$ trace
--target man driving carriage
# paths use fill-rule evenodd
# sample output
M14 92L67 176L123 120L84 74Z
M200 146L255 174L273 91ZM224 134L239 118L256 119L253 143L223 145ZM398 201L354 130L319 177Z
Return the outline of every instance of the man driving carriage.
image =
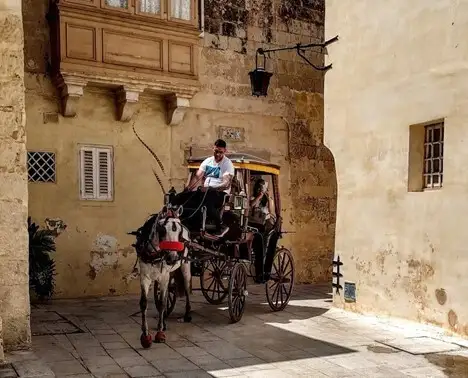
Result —
M235 173L234 166L229 158L225 155L227 146L225 140L219 139L214 142L213 151L213 156L207 158L201 163L193 181L187 189L192 190L198 186L200 182L204 179L202 190L204 193L207 210L207 217L214 222L219 233L215 236L222 237L229 231L229 227L223 225L220 213L220 210L224 202L225 196L230 194L231 190L231 184Z

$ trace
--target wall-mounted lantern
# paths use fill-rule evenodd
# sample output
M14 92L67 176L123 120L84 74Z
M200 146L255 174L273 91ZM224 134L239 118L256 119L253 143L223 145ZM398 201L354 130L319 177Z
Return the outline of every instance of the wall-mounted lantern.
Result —
M266 71L266 57L262 49L258 49L256 56L256 66L255 70L251 71L249 74L251 83L252 95L257 97L262 96L267 96L268 86L269 88L270 79L273 74ZM263 55L263 67L258 67L258 61L259 55Z
M318 43L303 45L299 43L294 46L281 48L271 49L266 50L259 48L256 53L256 67L253 71L249 72L252 94L254 96L260 97L261 96L266 97L268 92L269 85L272 74L266 70L266 53L290 50L296 50L297 54L316 70L323 71L325 72L332 68L332 64L322 67L314 65L304 54L307 49L316 47L325 48L330 44L338 41L338 36L337 36L322 43ZM263 67L259 67L258 62L259 55L263 56Z

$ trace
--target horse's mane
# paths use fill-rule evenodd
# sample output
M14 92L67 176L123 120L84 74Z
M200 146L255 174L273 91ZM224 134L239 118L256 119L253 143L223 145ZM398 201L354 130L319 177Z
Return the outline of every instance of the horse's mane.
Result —
M156 220L158 216L158 214L153 214L145 221L144 225L139 228L138 231L143 239L145 240L146 239L150 236L154 223Z

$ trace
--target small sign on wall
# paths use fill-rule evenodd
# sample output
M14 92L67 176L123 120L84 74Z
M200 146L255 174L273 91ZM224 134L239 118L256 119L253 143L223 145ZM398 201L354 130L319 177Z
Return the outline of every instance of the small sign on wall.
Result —
M219 128L218 137L226 141L233 142L244 142L245 138L245 129L240 127L230 127L220 126Z
M344 298L346 302L356 302L356 287L355 283L345 281L344 286Z

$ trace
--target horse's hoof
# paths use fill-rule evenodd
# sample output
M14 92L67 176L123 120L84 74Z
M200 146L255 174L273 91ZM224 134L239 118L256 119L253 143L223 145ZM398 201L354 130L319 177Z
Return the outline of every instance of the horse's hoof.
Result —
M162 331L158 331L155 336L154 341L157 343L165 343L166 341L166 337L164 332Z
M184 315L184 318L183 319L185 323L190 323L192 321L192 317L189 315Z
M142 334L140 338L140 342L142 347L146 349L150 348L152 344L152 338L151 334L148 335Z

